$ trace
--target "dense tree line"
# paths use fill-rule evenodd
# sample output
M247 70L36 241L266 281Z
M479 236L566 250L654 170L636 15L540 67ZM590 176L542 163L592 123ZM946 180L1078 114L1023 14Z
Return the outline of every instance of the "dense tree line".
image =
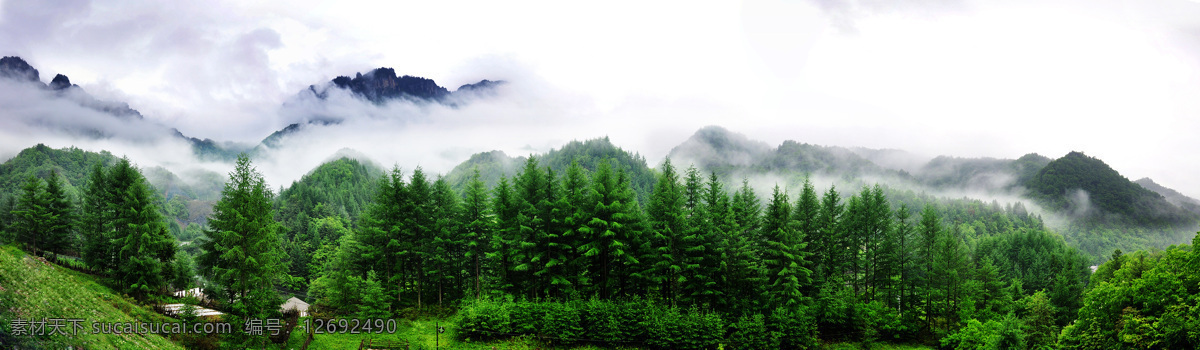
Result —
M1193 349L1200 346L1200 287L1200 253L1195 250L1196 244L1200 244L1200 235L1196 235L1191 245L1173 246L1163 251L1140 251L1130 254L1123 254L1118 250L1113 252L1109 261L1099 267L1087 287L1078 316L1078 321L1066 327L1062 332L1060 346L1070 349Z
M307 288L319 314L365 317L394 317L433 306L463 308L464 323L486 327L462 334L489 337L537 333L520 324L554 325L569 330L623 322L668 330L629 330L617 327L598 333L580 330L563 343L631 337L645 346L669 348L705 347L709 340L742 348L802 348L813 339L937 343L947 347L1186 347L1197 342L1190 334L1196 271L1190 246L1175 247L1163 252L1116 254L1089 280L1089 257L1070 246L1019 203L1007 206L970 199L949 200L876 186L845 194L804 181L793 196L778 186L763 199L745 181L733 189L715 173L703 174L694 168L678 171L669 159L656 170L648 193L639 195L637 175L613 160L574 161L561 168L536 157L524 158L520 170L490 186L476 170L459 191L445 177L429 177L420 167L408 173L395 168L383 175L348 159L314 172L276 198L246 157L240 157L205 228L188 226L198 238L196 264L206 287L236 319L273 316L281 299L275 287L293 280L292 288ZM55 171L27 178L2 206L4 237L34 250L81 256L88 266L111 277L122 291L141 298L194 283L190 256L179 254L163 212L173 212L126 159L95 164L74 191ZM230 337L231 344L254 347L262 338ZM501 323L479 318L509 316ZM1175 286L1157 293L1154 286Z
M352 315L394 314L407 309L497 297L531 301L613 300L648 299L664 305L712 311L730 320L779 312L803 314L824 339L931 341L954 338L968 326L970 332L991 332L1006 328L995 325L1042 326L1046 332L1040 339L1018 334L1020 342L1053 343L1056 332L1072 320L1088 275L1087 258L1041 227L1041 221L1019 205L1006 207L975 201L926 202L915 212L907 204L921 202L923 196L907 194L893 201L881 186L867 187L846 197L832 187L821 193L807 181L795 199L778 187L764 201L746 184L730 192L714 173L704 177L694 167L678 173L668 159L662 166L646 203L638 202L627 172L604 161L591 173L574 161L562 175L530 156L514 178L501 178L490 192L476 174L460 196L441 178L432 181L418 168L408 176L396 168L383 177L357 228L338 238L336 252L328 254L309 292L323 312ZM1048 319L1029 317L1033 306L1050 311Z

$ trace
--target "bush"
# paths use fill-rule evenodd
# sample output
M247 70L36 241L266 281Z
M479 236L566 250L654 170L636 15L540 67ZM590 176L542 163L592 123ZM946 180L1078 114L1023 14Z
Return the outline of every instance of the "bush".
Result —
M659 307L651 306L641 324L647 331L646 344L652 347L668 349L696 349L713 348L719 343L723 334L724 325L719 316L714 313L699 310L694 308L684 312L677 308L669 306Z
M982 350L1026 348L1022 332L1023 325L1019 320L1011 317L1005 317L1002 321L991 320L985 323L972 319L968 321L966 326L942 339L941 343L943 347L959 350Z
M726 327L720 316L714 313L696 309L682 310L675 307L654 304L641 298L623 302L593 300L586 302L518 302L483 299L468 302L462 309L460 337L477 340L516 336L534 336L561 344L570 344L588 341L604 345L632 345L668 349L704 349L715 348L724 338Z
M808 349L814 347L818 342L816 323L814 321L806 308L798 309L793 309L777 308L773 312L770 318L769 326L778 336L779 344L779 348L784 349Z
M459 335L467 339L480 340L488 340L513 335L510 314L511 301L497 301L489 299L479 299L466 304L461 312L462 316Z
M621 303L592 299L582 305L580 311L582 328L587 330L587 338L594 339L600 342L614 344L626 342L633 340L640 342L645 336L645 331L639 324L649 304L639 299Z
M730 325L729 336L726 338L730 346L725 348L730 350L757 349L768 350L779 349L779 332L772 332L768 330L764 316L760 314L754 314L752 315L743 315L735 322Z
M581 310L584 305L579 302L555 303L547 302L542 304L543 311L541 332L545 334L553 341L560 344L567 344L575 342L585 336L581 314Z

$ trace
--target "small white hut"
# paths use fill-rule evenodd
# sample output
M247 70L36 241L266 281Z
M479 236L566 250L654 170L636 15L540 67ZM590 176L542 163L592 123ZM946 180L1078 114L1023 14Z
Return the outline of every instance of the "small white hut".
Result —
M280 311L283 312L289 310L295 310L299 312L299 317L304 317L308 316L309 304L295 297L291 297L282 305Z

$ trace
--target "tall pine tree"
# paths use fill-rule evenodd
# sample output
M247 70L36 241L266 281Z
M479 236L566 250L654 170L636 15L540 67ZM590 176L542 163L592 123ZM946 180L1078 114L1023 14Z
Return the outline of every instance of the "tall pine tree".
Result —
M259 172L252 166L248 155L241 154L222 191L221 199L214 204L213 211L208 220L208 229L204 231L205 239L201 245L203 250L198 259L200 269L217 288L217 293L227 303L235 318L266 318L278 313L281 300L273 289L281 281L285 269L280 238L278 232L280 225L276 222L272 213L272 192Z
M664 161L657 183L652 192L646 209L649 223L649 244L648 255L644 259L648 267L647 276L653 283L657 284L661 297L675 303L677 295L684 263L682 253L684 232L686 228L686 218L684 210L685 198L673 166L669 158Z
M483 280L483 275L487 270L487 255L491 250L490 238L492 229L491 212L488 202L488 195L481 180L478 168L476 168L464 194L462 217L462 222L464 226L466 251L464 256L470 260L469 274L471 286L477 298L482 296Z

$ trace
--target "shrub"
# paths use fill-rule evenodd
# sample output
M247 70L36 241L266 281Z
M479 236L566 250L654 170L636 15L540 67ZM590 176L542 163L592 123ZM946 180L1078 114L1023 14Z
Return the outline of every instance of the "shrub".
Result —
M729 336L726 338L730 346L725 349L736 350L741 350L745 349L756 350L771 350L779 348L779 339L780 333L769 331L763 315L758 314L740 316L737 321L730 324Z
M462 318L459 335L465 338L477 340L493 339L512 335L510 311L511 302L505 302L488 299L481 299L468 303L461 311Z

